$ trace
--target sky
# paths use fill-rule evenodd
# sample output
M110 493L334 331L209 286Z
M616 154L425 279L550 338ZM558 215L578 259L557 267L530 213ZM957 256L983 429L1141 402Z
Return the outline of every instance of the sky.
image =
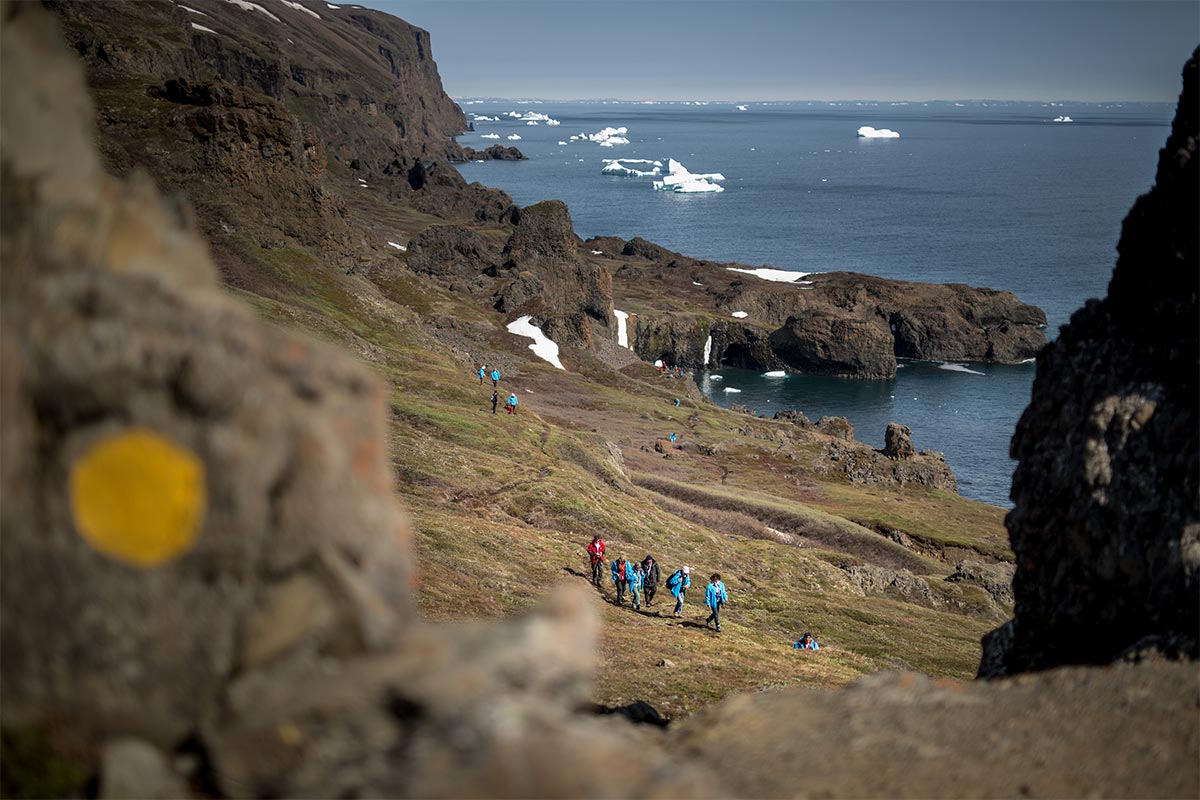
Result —
M981 0L860 2L725 2L721 0L680 2L446 0L353 0L358 4L385 10L431 32L433 53L448 93L455 97L487 96L553 99L872 100L988 99L1174 102L1179 95L1181 66L1200 39L1200 1L1173 2L1030 2Z

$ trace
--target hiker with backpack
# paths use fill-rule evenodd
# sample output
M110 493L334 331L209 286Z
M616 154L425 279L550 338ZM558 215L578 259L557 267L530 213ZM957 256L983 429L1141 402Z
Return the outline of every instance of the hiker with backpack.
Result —
M611 569L612 579L616 587L616 605L623 605L624 593L628 587L630 574L632 570L625 558L621 556L611 564Z
M715 630L720 633L721 629L719 616L720 610L728 600L727 591L717 572L710 577L710 582L706 588L706 604L710 609L710 614L705 622L706 626L715 621Z
M644 581L644 574L640 563L636 562L632 562L627 569L629 588L634 611L640 611L642 607L642 597Z
M478 370L478 374L480 385L483 385L485 376L487 370L486 365L481 365Z
M592 582L598 589L601 584L601 572L604 562L604 554L606 546L599 534L595 534L587 549L590 559Z
M498 391L494 390L491 396L491 401L492 413L495 414L497 413L497 407L499 398Z
M668 589L676 599L675 609L673 613L673 617L683 617L682 610L684 602L686 590L690 587L690 570L688 566L683 566L669 577L666 583Z
M498 367L491 371L490 376L493 381L493 386L496 387L498 386L498 382L501 377L501 373Z
M645 597L645 605L648 606L652 605L661 577L659 566L652 556L647 555L641 563L643 574L643 589Z
M514 391L509 397L507 403L507 410L509 415L516 415L518 402L518 398Z

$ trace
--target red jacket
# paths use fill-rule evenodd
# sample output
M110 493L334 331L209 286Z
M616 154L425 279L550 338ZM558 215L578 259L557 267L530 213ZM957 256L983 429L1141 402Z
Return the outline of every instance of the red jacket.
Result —
M591 563L595 563L598 561L603 561L603 555L606 549L606 546L603 540L598 539L587 546L587 551L590 556Z

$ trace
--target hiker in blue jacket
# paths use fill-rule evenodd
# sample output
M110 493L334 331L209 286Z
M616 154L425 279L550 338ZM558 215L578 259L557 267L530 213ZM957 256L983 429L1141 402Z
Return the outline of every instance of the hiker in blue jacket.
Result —
M494 388L496 387L501 377L500 369L496 368L491 371L490 376L493 381Z
M519 401L515 392L510 394L507 403L507 410L509 415L516 415L517 407Z
M627 566L628 583L633 607L635 611L640 611L642 606L642 596L644 581L644 574L640 562L630 562Z
M819 650L819 645L816 640L812 637L811 633L805 632L800 640L796 641L793 646L793 649Z
M682 610L686 591L690 586L690 570L688 566L684 566L671 575L667 580L666 585L676 599L675 609L673 613L673 617L683 617Z
M710 577L710 582L706 588L706 604L710 609L710 614L705 623L707 627L711 622L715 622L715 627L717 632L721 631L719 615L720 609L728 600L727 591L717 572Z
M629 579L632 572L632 568L623 556L622 556L612 562L611 567L612 579L616 587L616 604L623 605L624 593L629 584Z
M481 365L478 370L478 374L480 385L483 385L485 377L486 371L486 365Z

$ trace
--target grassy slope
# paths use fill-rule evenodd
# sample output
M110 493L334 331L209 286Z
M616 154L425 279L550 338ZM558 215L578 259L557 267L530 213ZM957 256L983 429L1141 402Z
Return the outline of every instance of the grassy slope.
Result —
M686 562L696 577L682 624L656 612L670 609L664 592L650 615L596 601L604 621L596 700L610 704L645 699L669 714L687 713L732 691L791 685L834 686L883 668L910 668L938 676L971 677L978 662L979 638L995 622L856 593L839 564L867 561L941 579L953 569L932 552L906 549L855 522L899 529L925 542L958 544L1003 557L1006 553L1001 511L939 491L855 487L810 473L803 466L818 446L795 438L789 426L718 409L640 363L618 373L585 356L565 352L566 374L532 357L521 340L503 332L500 318L409 275L381 291L358 277L323 268L302 250L247 248L274 286L271 299L240 292L263 316L347 346L366 359L391 383L391 448L399 492L413 515L421 564L418 603L429 620L508 615L534 605L557 581L585 579L585 546L594 531L606 535L611 555L656 556L666 572ZM481 322L495 331L477 343L479 352L505 350L520 364L501 389L521 388L520 416L490 415L490 389L473 378L473 352L443 344L427 334L425 320L448 317ZM702 628L704 575L720 570L732 596L720 637ZM653 442L673 431L720 454L673 450L669 459L653 451ZM826 647L817 654L793 652L790 642L803 630L812 630ZM798 534L805 546L789 546L764 538L767 525ZM606 443L620 447L625 467L621 469ZM676 667L655 666L664 657Z

